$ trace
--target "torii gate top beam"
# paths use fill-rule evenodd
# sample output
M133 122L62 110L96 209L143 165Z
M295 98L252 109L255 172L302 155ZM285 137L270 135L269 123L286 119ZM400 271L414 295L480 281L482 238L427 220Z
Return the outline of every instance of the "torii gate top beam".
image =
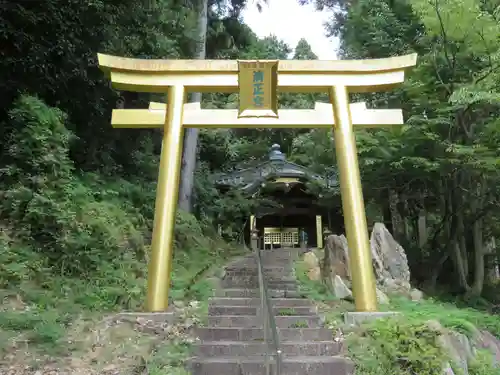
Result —
M121 90L147 92L165 92L169 86L181 85L191 92L238 92L238 62L231 60L155 60L126 58L102 54L98 54L99 65L102 70L111 77L114 87ZM375 92L390 89L403 82L405 70L412 67L416 64L417 54L406 55L382 59L356 60L334 60L330 61L312 60L289 60L279 61L278 70L278 87L280 91L291 92L327 92L330 87L337 85L342 85L348 88L350 92Z

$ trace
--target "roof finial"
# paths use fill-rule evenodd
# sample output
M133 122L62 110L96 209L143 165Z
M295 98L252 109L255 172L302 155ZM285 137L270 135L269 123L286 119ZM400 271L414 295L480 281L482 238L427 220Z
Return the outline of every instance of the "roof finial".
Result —
M269 160L274 161L284 161L285 159L285 154L282 153L280 149L280 145L278 144L273 144L269 153Z

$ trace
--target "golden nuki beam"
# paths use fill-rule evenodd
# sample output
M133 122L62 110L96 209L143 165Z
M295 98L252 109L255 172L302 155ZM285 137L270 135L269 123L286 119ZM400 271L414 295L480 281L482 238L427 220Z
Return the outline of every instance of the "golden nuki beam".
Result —
M267 117L261 118L238 118L238 110L224 109L200 109L199 103L185 103L184 108L184 127L193 128L330 128L335 122L331 103L316 103L315 109L287 109L278 111L278 118ZM165 115L165 103L150 102L149 109L117 109L113 110L111 123L114 128L159 128L163 127ZM353 125L366 128L382 127L403 124L403 115L401 109L367 109L365 102L349 104L353 119Z
M114 127L163 128L164 134L160 165L151 258L149 269L147 309L151 311L167 310L172 259L173 235L182 149L182 127L231 128L235 127L318 128L333 126L340 177L346 232L350 250L350 259L354 298L357 311L375 311L377 307L376 291L369 245L364 206L353 126L373 127L403 124L401 110L367 110L363 103L349 104L348 94L356 92L375 92L390 89L404 81L405 70L416 65L417 54L381 59L345 61L306 61L302 60L278 61L277 90L288 92L324 92L329 94L331 104L317 104L314 110L279 110L277 118L238 118L238 110L202 110L198 107L183 104L186 92L238 92L238 61L210 60L146 60L125 58L98 54L100 68L110 77L115 88L130 91L168 93L168 105L151 103L151 110L114 110L112 122Z

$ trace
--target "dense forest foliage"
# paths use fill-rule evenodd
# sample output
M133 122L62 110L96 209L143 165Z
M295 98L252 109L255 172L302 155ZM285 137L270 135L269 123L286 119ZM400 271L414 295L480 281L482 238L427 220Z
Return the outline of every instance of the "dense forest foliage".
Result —
M44 288L66 289L70 280L88 280L110 305L131 304L130 299L143 293L139 281L144 279L152 223L161 134L154 130L118 130L110 127L110 113L113 108L146 108L149 100L162 101L160 96L114 91L97 67L96 52L141 58L286 59L317 59L305 39L293 47L272 36L260 40L242 20L242 8L263 4L241 0L226 1L128 0L45 0L0 3L0 124L0 288L36 283ZM500 9L496 0L390 0L359 0L355 2L317 0L316 6L333 14L324 31L341 38L340 58L379 58L418 52L418 66L410 74L402 88L388 93L352 98L367 101L372 108L404 108L406 126L374 131L356 131L369 222L383 221L406 248L416 283L432 288L444 286L469 297L487 296L494 284L489 276L496 263L496 244L500 239L499 185L500 135ZM189 173L189 158L195 161L194 189L187 180L181 194L184 210L178 216L176 232L176 258L180 268L196 262L189 254L212 254L214 230L221 223L226 241L236 240L255 202L235 192L220 196L211 179L212 174L257 162L266 155L271 144L279 143L289 159L324 174L336 173L331 132L320 130L200 130L191 140L190 151L184 153L183 180ZM329 99L319 94L281 94L281 108L312 108L315 101ZM235 108L238 97L214 93L202 95L203 108ZM339 206L339 189L334 187L321 192L322 205ZM107 289L100 288L106 278Z

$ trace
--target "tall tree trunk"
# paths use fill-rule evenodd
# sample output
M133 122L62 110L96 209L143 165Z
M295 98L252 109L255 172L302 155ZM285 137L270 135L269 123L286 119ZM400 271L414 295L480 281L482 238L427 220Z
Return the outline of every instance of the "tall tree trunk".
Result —
M482 292L484 284L485 274L484 248L483 244L482 227L482 219L477 219L473 225L473 232L474 254L474 277L471 289L471 295L476 296L480 296Z
M192 210L192 200L194 188L194 175L196 167L199 129L190 128L185 130L180 183L179 190L178 206L182 210L189 212ZM197 25L199 34L196 54L195 59L205 59L206 55L206 38L208 18L208 0L200 0L198 11L198 21ZM197 102L201 103L202 98L201 93L195 93L191 95L190 102Z
M457 234L460 250L462 257L464 260L464 271L466 275L467 279L468 278L469 272L469 266L467 248L465 232L464 218L463 211L461 211L457 213Z
M490 260L486 266L486 278L488 283L492 285L496 283L500 277L500 271L498 263L498 258L496 252L496 241L494 235L485 243L485 254L489 255Z
M386 227L393 236L394 236L394 230L392 216L391 210L389 193L389 189L388 189L382 193L382 209L383 221Z
M439 259L437 263L431 266L432 268L431 270L429 279L427 283L427 287L432 291L436 290L437 281L439 277L443 267L444 263L448 260L450 256L449 252L445 252Z
M402 214L404 226L404 237L405 241L404 244L408 244L413 242L412 236L411 223L412 221L410 216L410 212L408 200L406 196L406 193L402 193L400 196L401 201L402 205L402 209L403 214Z
M389 192L389 204L391 215L393 231L393 235L396 240L401 243L404 236L405 228L404 220L401 214L398 206L400 202L399 194L394 190L390 189Z
M470 293L473 296L480 296L483 289L485 277L485 251L483 237L483 220L481 216L474 221L472 230L474 249L474 277ZM485 190L485 183L482 181L477 184L477 191L478 195L473 205L473 212L476 216L482 210Z
M427 216L425 208L421 208L419 211L418 217L418 221L417 225L418 229L418 239L419 249L423 249L427 242L428 237L427 228Z
M449 238L449 249L452 261L457 274L456 275L459 285L466 293L471 289L468 283L466 271L465 272L466 266L467 258L464 259L460 246L458 228L458 220L457 209L460 205L459 198L456 193L456 182L454 179L451 184L452 189L448 192L447 201L448 210L451 214L451 221L449 225L447 238Z

